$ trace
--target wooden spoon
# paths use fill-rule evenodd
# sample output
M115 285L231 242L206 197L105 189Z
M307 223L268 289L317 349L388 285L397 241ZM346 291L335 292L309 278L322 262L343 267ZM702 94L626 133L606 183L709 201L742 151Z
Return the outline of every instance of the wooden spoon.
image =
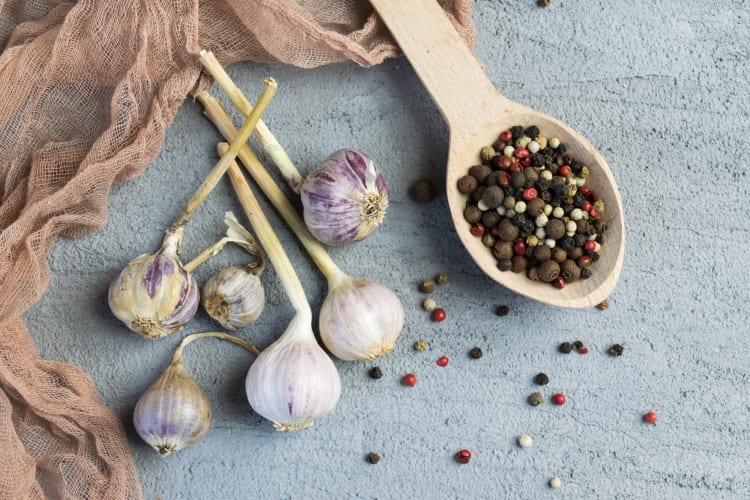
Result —
M568 126L553 118L509 100L500 94L486 76L480 65L455 30L436 0L370 0L438 106L450 129L450 142L446 178L446 190L453 222L463 244L473 259L489 277L515 292L551 305L570 308L593 307L608 297L617 282L624 258L624 225L620 195L609 167L594 147ZM500 132L514 125L538 126L546 137L556 136L565 144L571 156L589 167L591 173L586 183L607 204L603 218L609 225L599 260L591 266L592 277L567 284L562 290L547 283L529 280L524 273L502 272L497 267L497 260L478 238L470 234L469 225L463 217L467 197L457 190L457 181L471 166L479 163L479 152L482 147L494 143Z

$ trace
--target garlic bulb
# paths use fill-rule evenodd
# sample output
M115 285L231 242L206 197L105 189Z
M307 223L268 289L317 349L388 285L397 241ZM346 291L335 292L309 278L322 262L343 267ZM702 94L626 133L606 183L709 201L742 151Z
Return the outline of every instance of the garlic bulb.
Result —
M385 178L367 155L356 150L344 149L335 152L323 161L316 170L306 177L299 187L299 192L303 206L303 216L306 226L315 238L325 244L338 245L363 239L370 234L383 221L389 201L389 189Z
M179 331L195 315L199 301L198 285L195 280L179 260L177 253L181 232L168 232L161 249L154 253L141 255L130 262L120 273L110 286L108 294L109 305L113 314L132 330L148 338L159 338Z
M225 328L233 331L249 325L259 318L265 305L265 295L263 286L258 275L243 267L232 266L224 269L214 275L204 284L202 292L202 304L207 313Z
M166 370L145 392L139 399L136 405L133 418L134 426L140 437L150 445L162 456L167 456L200 440L208 433L212 419L210 403L205 394L186 370L181 358L177 361L173 358Z
M256 412L265 418L274 422L274 427L280 431L290 431L304 429L312 426L315 420L333 411L340 397L341 385L337 369L327 354L317 343L306 315L299 315L294 317L284 334L275 342L264 350L250 367L246 379L246 392L249 403Z
M341 273L337 278L329 281L329 292L321 308L319 322L319 327L321 339L330 352L342 360L370 360L390 352L394 347L404 325L404 311L398 298L392 291L376 283L361 279L353 279Z

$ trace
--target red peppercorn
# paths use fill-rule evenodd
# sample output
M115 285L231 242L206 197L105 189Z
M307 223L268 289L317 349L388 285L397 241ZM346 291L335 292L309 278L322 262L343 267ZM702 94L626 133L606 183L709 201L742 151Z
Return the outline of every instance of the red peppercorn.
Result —
M529 150L526 148L516 148L514 152L514 156L517 158L521 159L528 158L530 154Z
M510 182L511 180L510 176L507 172L503 171L502 170L498 176L498 180L497 181L499 186L506 188L510 186Z
M523 168L521 164L518 160L515 160L509 170L512 172L522 172Z
M431 316L432 320L437 322L441 322L445 320L446 318L446 311L442 308L437 308L432 311Z
M568 165L562 165L564 166L560 166L557 173L561 176L564 177L569 177L572 175L572 171Z
M532 188L525 189L522 194L523 198L527 201L528 201L537 197L537 191L535 188L531 187Z
M512 133L510 130L506 130L502 132L501 132L499 136L500 141L504 142L508 142L512 140Z
M502 156L498 161L498 165L501 170L507 170L512 166L514 162L513 159L507 156Z
M417 381L416 375L412 373L407 373L402 379L402 383L407 386L412 387L416 385Z
M476 237L480 237L483 236L484 232L484 226L480 223L476 223L471 227L470 231L472 235Z
M515 254L518 255L525 255L526 251L526 245L524 241L519 239L514 243L513 248Z
M565 279L560 275L559 275L552 282L553 286L559 289L563 289L565 287L566 283Z
M579 267L583 268L588 267L591 263L591 257L587 255L583 255L578 259L577 263Z
M584 244L584 248L585 250L590 252L594 252L596 248L596 242L593 240L587 240Z
M596 209L592 207L589 212L590 216L593 218L597 219L601 217L601 213L596 210Z
M566 400L566 397L561 393L557 393L552 396L552 402L556 405L560 406L565 404Z
M589 212L593 207L593 205L588 201L584 201L580 207L582 211Z
M438 358L437 363L438 366L444 367L448 365L449 360L447 356L440 356L442 357Z
M523 158L520 163L523 167L527 167L531 165L531 161L530 157L525 157L527 158Z
M471 454L470 450L466 449L463 449L456 453L455 458L459 463L464 464L468 464L471 459Z
M589 349L587 347L583 347L579 349L578 348L578 353L584 355L589 353Z
M490 234L495 237L498 237L499 233L499 227L497 226L495 226L490 229Z
M582 195L587 196L589 195L591 191L589 187L584 185L579 187L578 190Z
M656 424L658 418L655 412L647 412L643 417L644 422L651 424Z

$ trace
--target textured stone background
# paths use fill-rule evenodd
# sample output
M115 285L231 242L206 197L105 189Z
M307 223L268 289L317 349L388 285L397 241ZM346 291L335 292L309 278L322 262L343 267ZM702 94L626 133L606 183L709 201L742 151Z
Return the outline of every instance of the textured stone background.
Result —
M749 498L750 428L747 256L748 252L748 150L750 6L744 1L553 0L549 9L537 8L534 0L477 0L473 13L480 37L475 51L504 95L570 123L602 151L622 189L628 241L624 269L608 310L558 310L517 296L482 276L461 247L452 227L444 195L427 205L414 204L406 193L412 181L427 175L443 185L448 130L406 60L393 60L369 70L347 63L308 71L285 66L236 65L229 71L250 97L259 94L261 76L275 75L281 87L264 118L304 172L337 148L355 146L373 155L392 183L392 205L384 226L364 242L330 251L348 273L381 282L401 296L407 323L396 351L373 364L337 362L344 389L337 411L302 433L280 434L248 407L243 381L252 357L234 345L209 339L191 345L186 354L188 367L209 395L215 413L212 430L202 443L162 460L132 431L131 413L138 396L160 374L182 334L151 343L128 331L111 316L105 298L109 282L131 258L158 247L163 231L215 161L218 136L195 102L185 102L157 159L141 177L113 189L110 222L104 230L80 240L60 240L48 260L54 271L50 289L25 317L43 356L77 364L90 373L103 399L125 421L146 498L181 499L193 498ZM224 210L241 211L227 182L222 182L188 228L184 252L188 257L221 235ZM264 278L269 301L261 320L240 334L265 347L284 330L293 313L272 268ZM303 282L314 310L319 310L327 284L274 211L267 211ZM445 323L433 324L421 308L416 281L446 271L451 281L434 293L449 314ZM534 374L545 370L553 379L543 392L564 391L570 402L563 407L526 405ZM225 265L241 262L240 253L226 252L197 271L200 282ZM580 337L592 349L588 356L558 354L556 345ZM467 447L475 454L470 465L457 465L452 454ZM186 332L216 329L202 312ZM534 448L520 450L514 439L522 432L534 436ZM410 370L420 377L416 388L403 387L398 380ZM605 353L612 342L624 343L625 355L614 359ZM656 427L643 424L641 415L652 409L660 416ZM376 363L386 375L377 382L366 375ZM563 489L551 491L546 482L555 475L563 479ZM365 457L371 450L382 454L382 463L370 466ZM499 304L509 304L512 312L502 319L493 313ZM467 352L476 345L486 352L481 360L471 360ZM411 346L422 337L431 349L418 354ZM440 354L451 357L447 369L434 364Z

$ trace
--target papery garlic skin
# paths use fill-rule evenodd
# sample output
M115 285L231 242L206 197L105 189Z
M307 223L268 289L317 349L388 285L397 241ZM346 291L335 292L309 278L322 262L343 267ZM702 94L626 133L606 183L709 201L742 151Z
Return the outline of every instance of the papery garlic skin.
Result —
M371 360L393 350L404 325L404 312L400 300L392 291L376 283L361 279L352 279L347 277L332 285L320 311L319 326L321 339L329 351L340 359L349 361L360 360Z
M207 280L202 289L202 304L207 313L225 328L234 331L245 327L257 320L260 316L265 306L265 293L260 277L244 268L233 266L222 270Z
M140 397L135 407L133 418L134 427L141 438L150 445L162 456L167 456L197 442L207 434L210 428L212 416L210 403L203 391L180 363L170 363L169 367Z
M305 223L311 234L322 243L330 245L340 245L365 238L381 223L385 215L389 200L389 187L383 175L375 166L371 158L358 150L344 149L335 152L323 161L318 168L305 178L299 190L303 207L303 216Z
M246 379L246 391L248 400L254 411L274 423L274 427L280 431L290 431L304 429L312 426L315 420L333 411L340 397L341 384L338 372L333 362L316 341L310 325L295 317L281 338L262 351L250 367Z
M158 338L177 332L195 315L199 302L199 288L197 282L183 266L176 254L176 243L172 243L167 236L165 244L158 252L138 256L128 264L111 284L108 294L108 300L112 313L130 329L148 338Z

